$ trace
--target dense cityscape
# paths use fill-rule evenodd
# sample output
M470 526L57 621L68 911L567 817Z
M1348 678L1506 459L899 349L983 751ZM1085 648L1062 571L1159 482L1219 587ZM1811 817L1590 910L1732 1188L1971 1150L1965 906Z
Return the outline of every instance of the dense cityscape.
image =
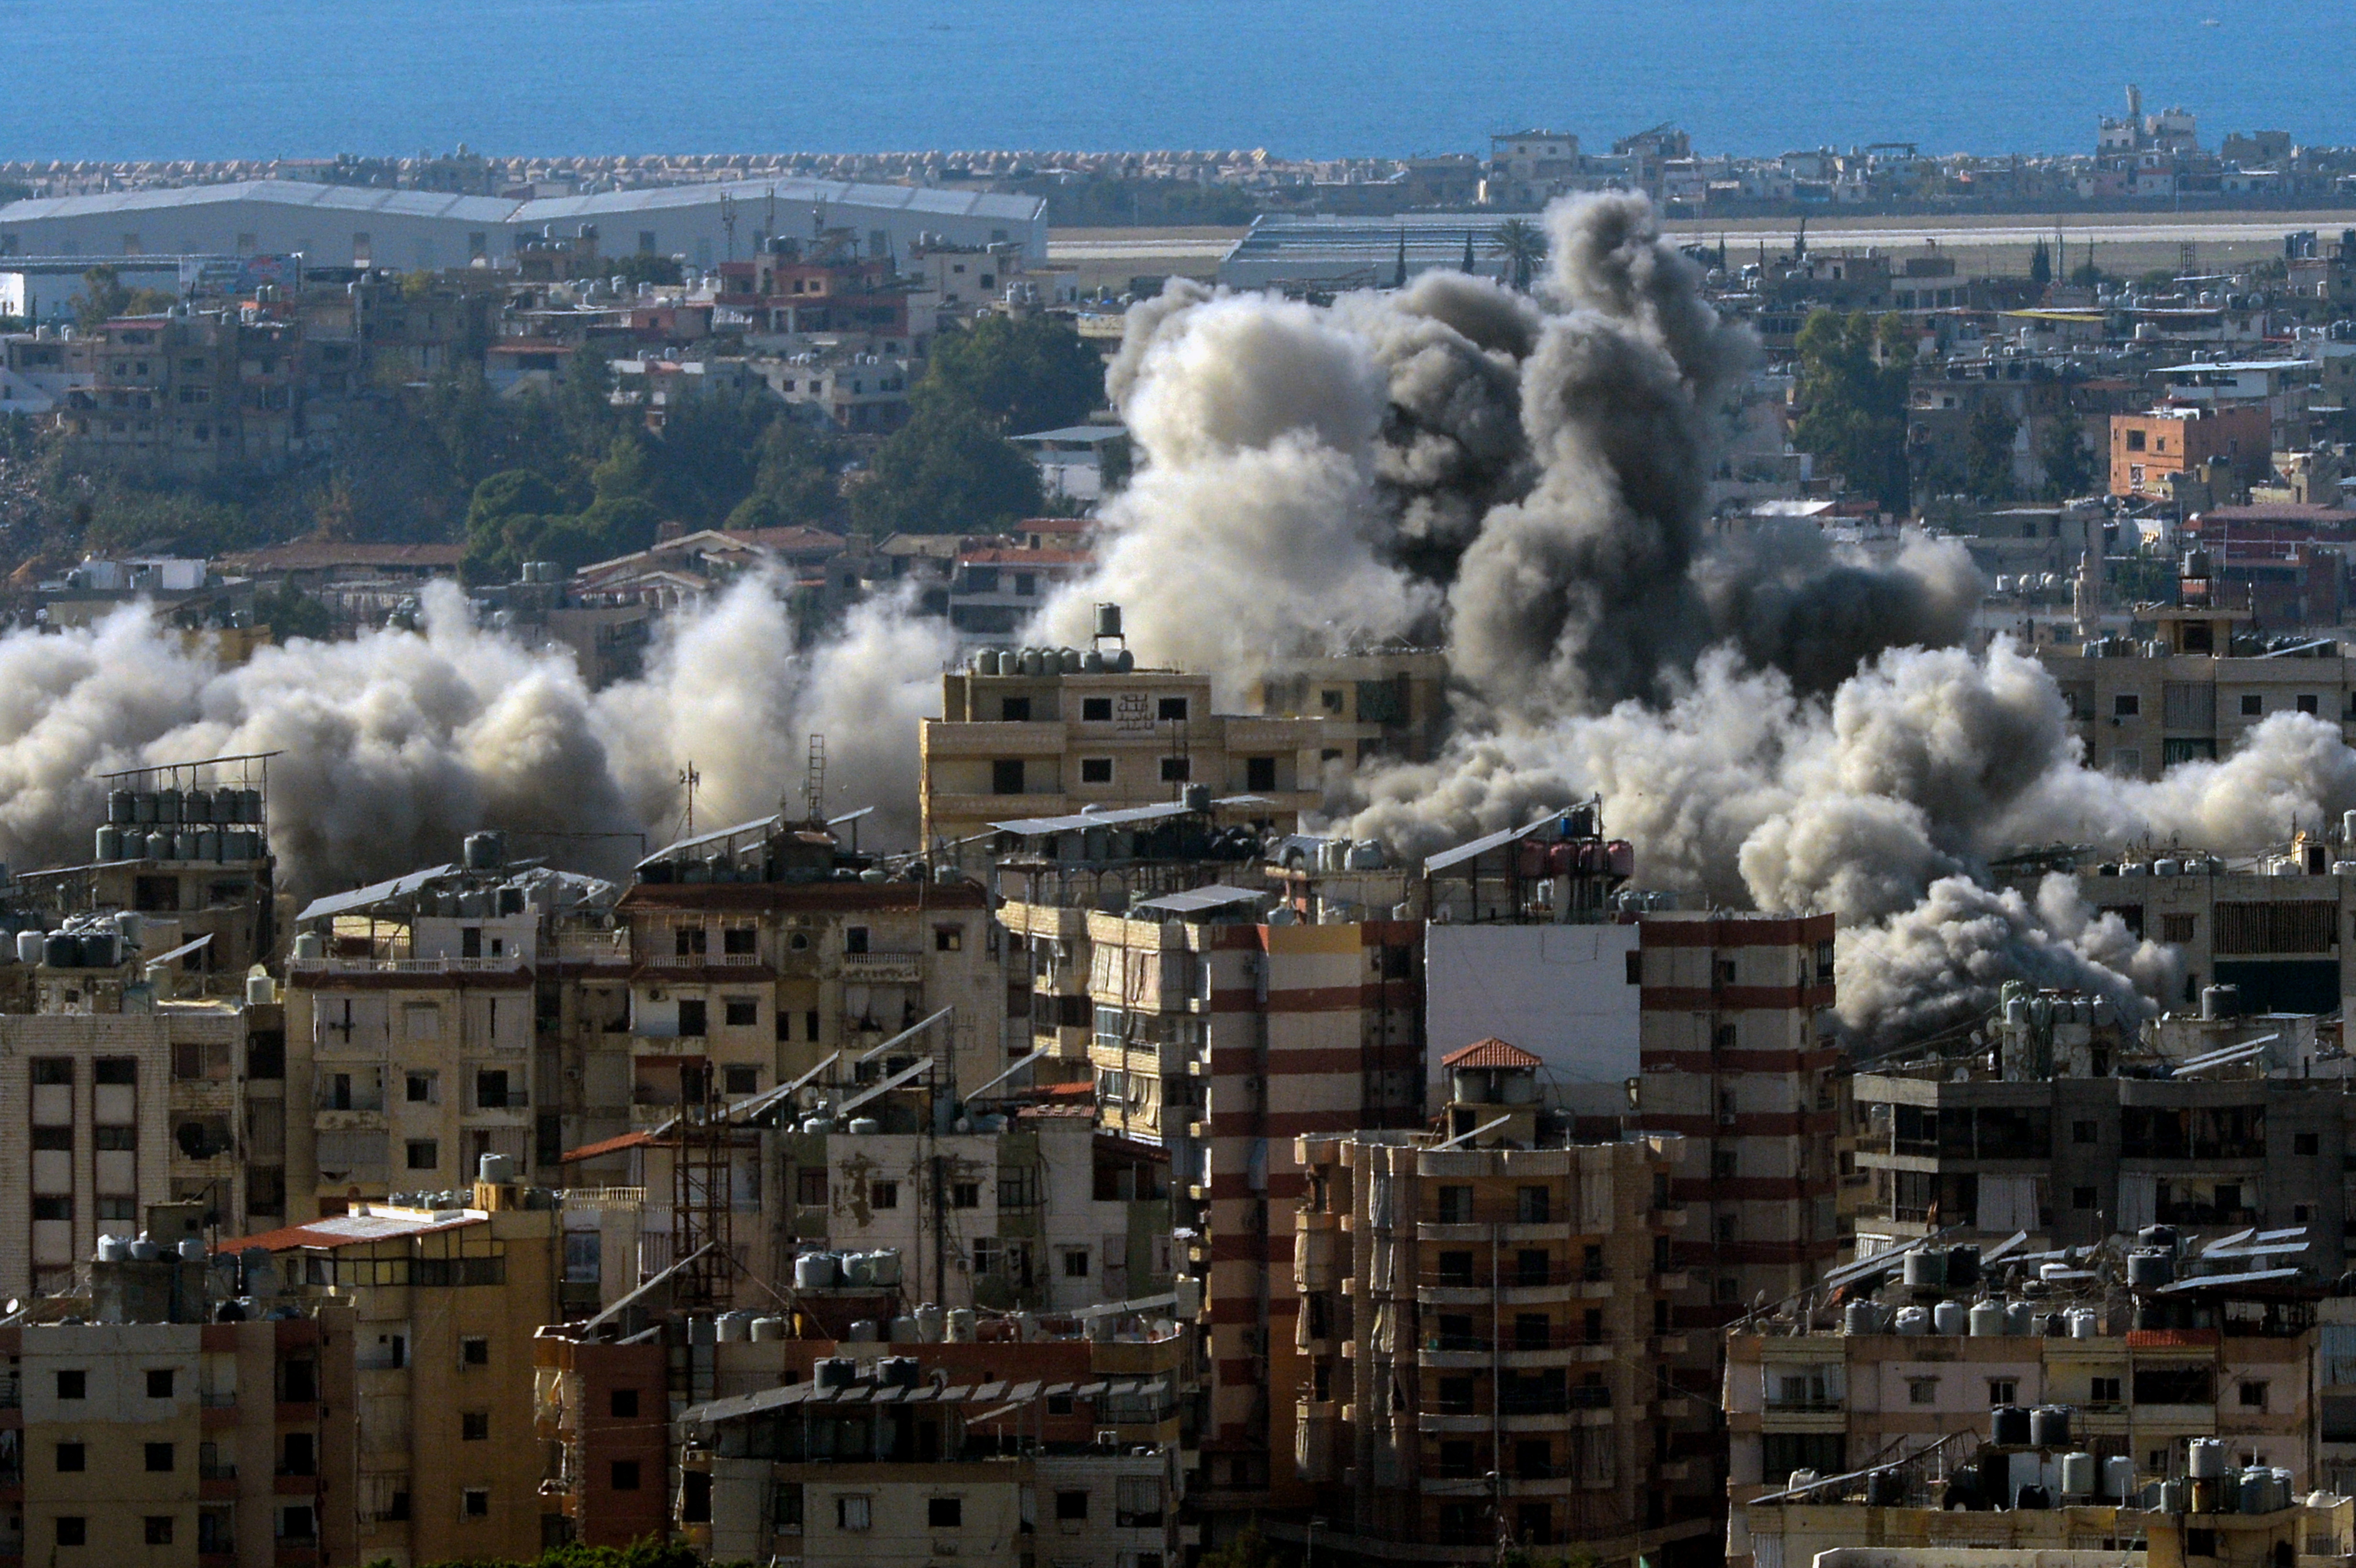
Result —
M2356 1558L2356 151L2201 125L2133 91L2083 156L1944 157L1906 144L1716 158L1665 124L1593 148L1535 129L1462 155L1318 163L1260 153L539 158L485 155L0 165L0 1565L903 1564L1002 1568L2330 1568Z

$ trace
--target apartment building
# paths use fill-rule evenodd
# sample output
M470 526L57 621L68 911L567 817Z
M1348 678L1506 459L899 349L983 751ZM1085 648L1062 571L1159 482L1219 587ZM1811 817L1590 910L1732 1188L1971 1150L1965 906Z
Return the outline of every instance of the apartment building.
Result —
M1266 716L1320 719L1329 727L1325 748L1354 763L1378 757L1396 761L1426 762L1437 753L1449 724L1447 654L1434 650L1393 650L1305 659L1279 659L1258 681L1251 707Z
M269 1317L212 1321L210 1272L201 1255L186 1261L167 1252L159 1257L103 1258L91 1264L88 1291L38 1302L35 1320L0 1328L0 1353L7 1357L0 1437L0 1556L63 1565L136 1563L255 1566L357 1561L349 1501L355 1471L350 1424L329 1416L351 1409L352 1309L326 1302Z
M249 1070L272 1071L277 1009L243 1010L222 1004L163 1004L145 1012L0 1014L0 1093L22 1109L0 1131L0 1210L16 1218L0 1230L0 1293L21 1297L66 1291L102 1236L126 1238L151 1232L173 1240L212 1225L242 1229L252 1202L277 1203L273 1099L247 1096Z
M298 1306L336 1303L349 1312L349 1390L332 1401L341 1432L357 1432L353 1478L337 1505L357 1514L356 1561L419 1564L455 1559L532 1557L543 1540L540 1457L531 1433L535 1334L557 1316L562 1247L560 1214L512 1183L485 1181L457 1205L438 1208L370 1204L222 1244L222 1253L270 1256L286 1294Z
M1013 656L985 648L969 667L945 673L943 718L923 722L920 804L925 841L938 846L984 839L998 822L1060 817L1087 808L1106 811L1178 802L1191 787L1205 790L1226 820L1268 822L1287 832L1322 800L1322 768L1328 752L1342 755L1325 720L1216 713L1210 677L1174 670L1087 668L1088 655L1056 649L1052 671L1037 649ZM1002 671L1008 656L1021 667ZM1111 656L1092 654L1100 666Z
M1830 1308L1741 1326L1726 1341L1725 1413L1730 1447L1728 1563L1744 1568L1868 1538L1812 1539L1779 1512L1822 1496L1830 1501L1862 1470L1890 1465L1891 1506L1917 1505L1934 1477L1948 1509L2014 1509L2020 1488L2050 1487L2049 1499L2097 1489L2059 1480L2063 1448L2133 1466L2132 1497L2152 1481L2187 1475L2188 1443L2198 1437L2222 1441L2231 1467L2281 1467L2303 1486L2314 1473L2310 1363L2316 1348L2315 1289L2263 1272L2178 1279L2163 1286L2104 1293L2091 1279L2045 1292L2034 1302L2019 1292L2025 1278L2016 1267L1995 1278L1917 1290L1885 1288L1883 1306L1944 1297L1947 1322L1896 1323L1868 1294L1837 1323ZM2066 1426L2031 1438L2025 1406L2062 1406ZM2083 1314L2064 1333L2044 1327L2044 1315ZM2100 1493L2083 1501L2118 1500L2116 1484L2100 1480ZM1974 1333L1965 1324L1964 1296L1976 1297ZM1844 1478L1823 1495L1803 1477Z
M1778 1301L1810 1286L1841 1246L1836 1212L1837 1113L1834 1076L1841 1059L1823 1016L1834 1006L1834 917L1656 912L1643 915L1635 957L1641 994L1639 1123L1648 1130L1682 1133L1694 1142L1697 1157L1673 1187L1692 1220L1674 1253L1694 1284L1672 1311L1678 1329L1717 1328L1755 1300Z
M2270 472L2271 420L2265 404L2173 404L2139 413L2113 415L2110 420L2109 494L2125 498L2170 500L2180 482L2207 482L2213 464L2244 485L2265 479Z
M1682 1215L1669 1204L1670 1178L1685 1140L1663 1134L1603 1145L1569 1142L1569 1120L1539 1104L1538 1058L1493 1040L1448 1058L1458 1109L1480 1124L1468 1135L1365 1133L1295 1140L1306 1183L1295 1215L1298 1378L1294 1461L1301 1480L1348 1496L1319 1542L1346 1555L1488 1563L1504 1541L1534 1551L1577 1544L1603 1563L1678 1560L1716 1548L1715 1466L1691 1464L1683 1451L1708 1435L1708 1405L1676 1393L1663 1372L1697 1347L1669 1328L1670 1241ZM1705 1369L1712 1346L1697 1341Z

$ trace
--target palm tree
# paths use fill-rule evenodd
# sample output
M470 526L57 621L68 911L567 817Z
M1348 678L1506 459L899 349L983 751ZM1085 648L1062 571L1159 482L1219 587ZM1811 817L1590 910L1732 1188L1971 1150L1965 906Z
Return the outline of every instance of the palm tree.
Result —
M1513 284L1516 289L1527 292L1536 267L1546 259L1547 244L1544 230L1537 224L1524 218L1512 218L1501 223L1492 235L1490 254L1506 261L1509 264Z

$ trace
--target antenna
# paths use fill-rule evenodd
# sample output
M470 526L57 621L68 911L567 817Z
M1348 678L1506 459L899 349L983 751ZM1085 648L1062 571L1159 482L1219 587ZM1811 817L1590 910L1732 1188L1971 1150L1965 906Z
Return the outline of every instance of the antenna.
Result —
M686 790L686 806L682 837L691 837L693 832L694 793L701 784L700 773L691 759L678 775L678 781Z
M805 790L807 816L814 824L823 823L823 802L826 764L825 737L822 733L813 732L809 737Z

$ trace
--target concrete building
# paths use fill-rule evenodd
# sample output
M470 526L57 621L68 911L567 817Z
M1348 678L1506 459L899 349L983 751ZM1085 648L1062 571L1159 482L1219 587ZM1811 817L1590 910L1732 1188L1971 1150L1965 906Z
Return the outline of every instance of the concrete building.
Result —
M562 1231L553 1208L527 1206L524 1188L483 1181L454 1207L374 1205L224 1243L223 1253L268 1253L289 1293L302 1303L337 1302L351 1314L348 1385L333 1402L342 1433L358 1433L355 1483L343 1488L337 1506L357 1515L355 1562L391 1561L401 1568L459 1558L530 1558L544 1540L540 1455L531 1439L535 1333L557 1316Z
M2169 500L2184 482L2206 482L2214 464L2243 485L2265 479L2270 470L2272 421L2265 405L2201 404L2158 408L2143 413L2113 415L2110 423L2109 494L2126 498Z
M683 256L699 270L712 270L741 245L745 256L763 254L770 238L848 227L872 255L907 251L929 235L969 244L1019 243L1032 258L1046 255L1045 202L1036 197L787 177L750 182L705 183L519 200L404 189L261 180L32 199L0 208L0 255L85 256L96 259L166 255L243 256L301 253L311 266L433 270L505 261L530 240L594 231L604 252Z
M1256 711L1271 716L1323 719L1329 727L1325 751L1359 763L1376 757L1415 762L1429 761L1439 752L1450 721L1447 654L1435 650L1388 650L1326 657L1273 660L1248 703Z
M1657 1136L1605 1145L1568 1142L1569 1120L1538 1105L1537 1059L1492 1040L1451 1055L1451 1107L1482 1125L1471 1136L1371 1133L1295 1140L1306 1183L1295 1219L1296 1339L1304 1372L1296 1384L1295 1465L1301 1480L1347 1495L1316 1543L1347 1556L1487 1563L1507 1540L1534 1552L1574 1543L1604 1563L1681 1560L1715 1550L1716 1467L1689 1463L1685 1450L1708 1439L1708 1404L1673 1393L1665 1364L1697 1351L1706 1371L1712 1345L1668 1330L1669 1241L1681 1217L1667 1197L1684 1139Z
M348 1303L321 1302L262 1319L212 1321L209 1272L201 1258L184 1261L167 1253L161 1259L92 1262L86 1292L43 1298L20 1320L0 1329L6 1420L0 1424L0 1556L61 1565L138 1563L252 1566L357 1561L350 1505L355 1472L351 1422L353 1314Z

